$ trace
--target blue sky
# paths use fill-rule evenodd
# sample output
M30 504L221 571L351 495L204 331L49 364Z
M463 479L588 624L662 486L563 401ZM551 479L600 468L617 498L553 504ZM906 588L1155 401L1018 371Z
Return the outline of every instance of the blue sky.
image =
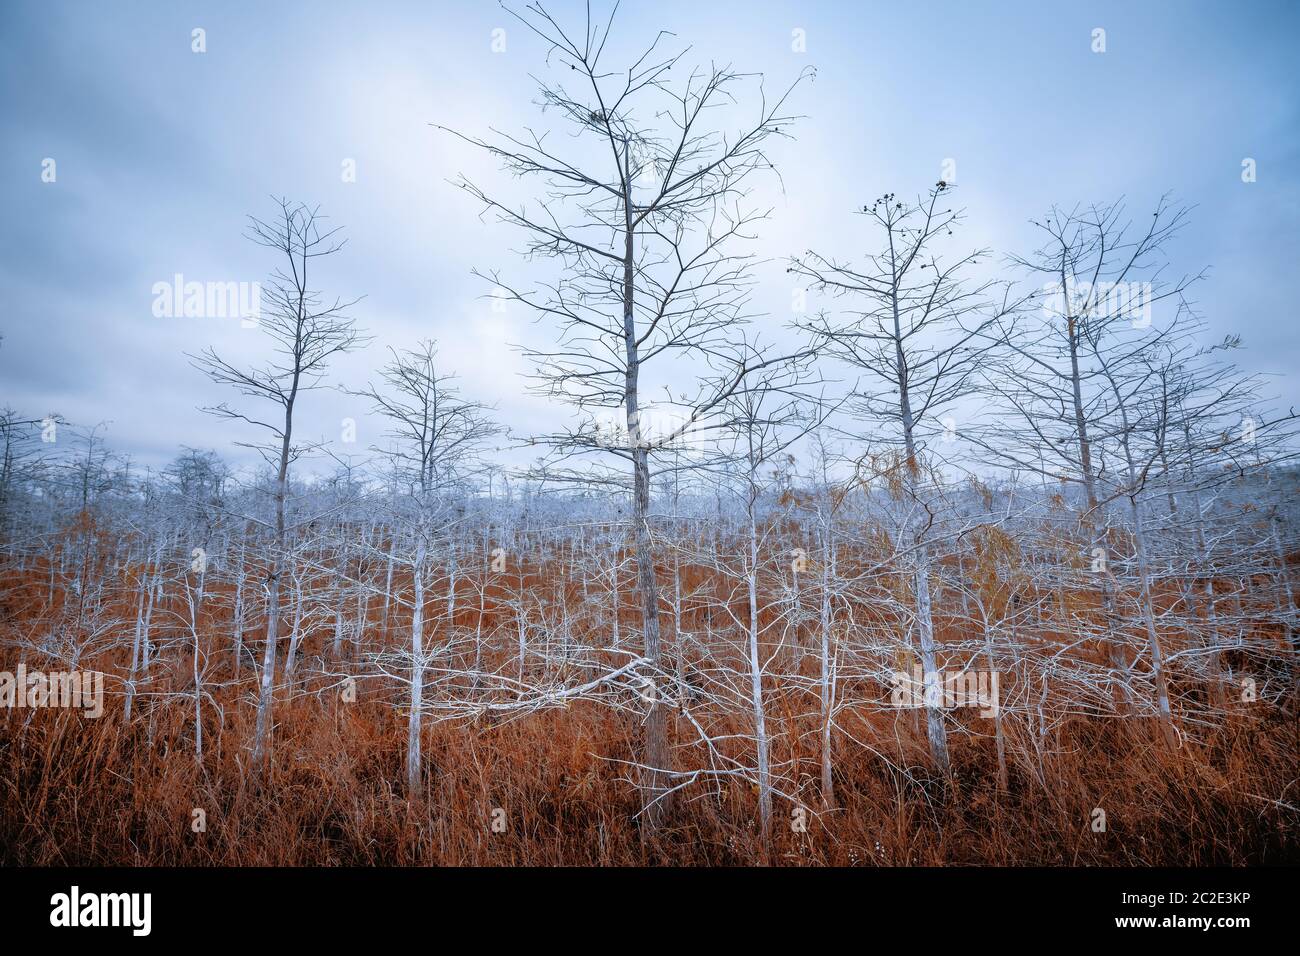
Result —
M337 365L332 381L362 386L391 347L433 337L468 394L496 405L500 419L521 434L549 430L558 412L526 394L512 342L546 342L548 329L520 311L494 314L471 268L514 270L520 236L488 220L447 181L463 171L509 195L515 184L429 124L439 123L475 133L539 123L530 75L546 72L542 44L491 3L122 2L12 2L0 7L2 165L0 402L37 416L54 411L81 425L110 420L109 442L142 464L164 465L182 444L214 448L237 461L243 431L196 410L226 397L191 368L183 355L210 345L236 358L263 352L258 335L231 319L159 318L152 313L152 286L177 274L201 281L256 281L275 263L241 237L246 213L266 214L271 194L319 203L350 241L322 273L321 288L344 297L366 296L352 312L375 341ZM938 180L944 159L955 159L959 200L968 212L962 245L1027 253L1033 237L1027 222L1051 206L1124 198L1138 221L1165 191L1196 207L1190 225L1170 250L1173 272L1211 271L1194 295L1214 337L1242 335L1241 365L1265 374L1281 402L1300 405L1292 275L1300 258L1300 73L1294 65L1300 6L1293 3L689 3L624 3L613 32L618 50L639 47L659 29L673 30L691 62L726 61L781 88L811 64L818 74L792 101L806 119L774 155L784 181L756 198L774 208L753 251L775 261L760 271L755 303L770 312L773 333L789 318L790 288L778 260L811 247L853 257L868 247L854 210L885 191L914 194ZM359 452L380 430L352 398L322 391L303 410L303 432L336 438L342 417L359 419ZM577 23L581 4L547 3L559 19ZM492 30L506 28L506 51L492 52ZM191 51L193 28L205 30L206 53ZM1257 182L1242 183L1241 163L1256 161ZM1092 52L1094 28L1106 30L1106 52ZM356 182L343 182L341 164L355 159ZM41 181L46 158L56 161L56 181ZM796 28L806 34L806 53L791 50Z

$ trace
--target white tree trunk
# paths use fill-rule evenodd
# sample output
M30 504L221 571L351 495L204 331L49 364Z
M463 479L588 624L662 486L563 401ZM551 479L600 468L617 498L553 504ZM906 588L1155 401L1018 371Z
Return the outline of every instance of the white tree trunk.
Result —
M411 637L412 666L408 730L407 779L408 798L413 801L418 800L421 792L421 727L424 663L423 646L424 565L426 552L423 532L421 531L413 567L414 597Z
M758 549L757 532L753 517L751 503L749 554L749 565L747 580L749 614L748 621L748 641L751 694L757 754L760 832L765 848L771 839L772 798L769 746L766 726L759 641L759 620L757 578Z

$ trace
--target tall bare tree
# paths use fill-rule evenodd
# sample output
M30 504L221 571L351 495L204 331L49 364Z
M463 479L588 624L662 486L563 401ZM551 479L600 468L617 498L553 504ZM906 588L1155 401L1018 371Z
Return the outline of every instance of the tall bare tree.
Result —
M346 310L358 300L325 299L310 285L309 273L317 259L339 252L346 241L337 237L341 227L329 228L318 208L279 199L275 216L264 221L251 216L248 239L279 254L280 263L262 289L263 299L257 325L270 342L271 357L265 364L244 370L207 348L193 358L193 364L215 382L230 386L274 413L238 411L225 402L205 410L219 417L252 424L268 437L240 445L254 449L274 470L273 501L274 507L272 552L267 575L267 626L252 762L260 771L268 748L276 666L276 644L279 634L282 579L287 567L291 526L287 514L291 466L316 445L294 441L294 414L303 393L322 387L329 360L358 346L360 335Z
M900 487L915 513L906 523L904 559L911 565L918 641L926 678L938 672L931 590L932 556L927 536L935 518L926 499L932 495L933 464L921 461L924 453L933 458L938 450L925 447L925 438L940 432L940 413L966 394L970 378L987 346L980 333L998 316L1010 313L1015 306L994 282L968 283L963 274L985 255L979 250L941 262L937 249L962 216L947 206L950 188L942 181L915 202L905 202L889 192L859 211L880 235L880 249L858 265L812 251L791 261L790 271L816 289L853 302L842 318L823 312L802 324L826 341L830 351L862 373L850 406L857 419L883 426L886 434L862 436L890 450L892 482ZM934 764L944 778L950 767L944 716L939 706L927 706L927 732Z
M1158 349L1181 348L1188 333L1183 295L1199 274L1165 280L1167 245L1186 224L1188 211L1163 197L1143 225L1134 227L1121 203L1094 204L1065 211L1056 207L1034 224L1047 238L1032 255L1011 259L1044 285L1031 294L1041 308L998 320L984 332L999 342L1005 361L990 364L981 378L982 389L996 397L1000 420L985 432L982 446L999 463L1083 488L1079 520L1089 552L1082 563L1095 570L1103 617L1102 637L1124 701L1131 702L1130 663L1116 628L1115 589L1109 564L1108 505L1119 497L1129 500L1127 519L1135 536L1141 610L1154 669L1158 712L1167 739L1174 740L1162 655L1149 596L1149 559L1139 503L1156 457L1143 461L1158 424L1134 404L1152 378L1150 362ZM1171 309L1169 316L1157 319L1156 310ZM1140 431L1148 431L1148 440L1139 444ZM1061 589L1071 587L1062 572Z
M662 671L660 604L650 521L653 459L713 414L754 368L745 365L722 377L693 378L684 362L712 360L736 324L744 321L753 258L733 249L767 213L742 208L753 177L773 167L764 148L794 121L784 110L789 90L772 101L760 96L755 117L730 133L713 121L714 113L739 110L737 93L750 77L726 67L697 68L678 81L683 53L662 54L663 31L623 69L604 62L613 17L601 24L588 16L580 36L565 29L537 2L515 16L547 46L547 61L573 79L540 84L542 109L557 116L575 142L560 149L547 134L529 130L517 135L495 132L487 139L454 133L500 162L510 172L539 184L533 206L512 207L463 177L460 185L501 221L522 229L529 238L526 255L558 260L560 276L525 290L490 273L498 298L521 302L558 323L559 350L531 350L539 393L572 404L588 416L606 409L622 409L627 431L614 441L585 424L545 437L556 453L549 472L554 477L569 457L596 452L620 458L630 474L632 550L635 554L646 666L657 675ZM666 709L657 696L648 705L642 749L646 821L651 830L662 821L672 766ZM686 380L686 391L656 403L661 388ZM627 478L605 478L613 487L628 488ZM591 481L590 468L569 477Z

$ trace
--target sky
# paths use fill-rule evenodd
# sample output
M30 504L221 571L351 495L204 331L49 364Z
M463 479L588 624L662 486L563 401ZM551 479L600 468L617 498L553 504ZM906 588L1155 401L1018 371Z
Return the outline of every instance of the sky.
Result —
M323 292L360 301L351 311L371 342L332 366L329 383L357 389L373 379L387 352L431 337L466 395L489 404L516 436L549 432L563 412L528 393L516 344L545 344L554 330L517 306L494 312L487 285L471 270L531 271L517 256L522 236L489 217L451 182L461 172L503 196L519 196L520 185L435 125L476 133L549 126L535 104L536 77L549 75L543 43L493 2L82 2L19 0L0 5L0 166L5 198L0 224L0 403L36 418L54 412L83 427L105 422L109 444L141 466L163 467L182 446L213 448L235 464L248 464L249 429L198 410L232 397L192 367L185 355L209 347L238 362L265 356L265 337L231 317L156 316L154 285L174 281L257 282L277 263L243 236L247 215L269 215L273 195L317 205L349 240L318 272ZM851 259L874 244L852 212L886 191L915 196L946 175L967 215L958 241L994 250L1001 275L1015 275L1000 256L1036 246L1030 221L1054 205L1124 200L1138 223L1165 192L1194 207L1189 225L1168 251L1173 273L1210 271L1192 292L1212 339L1241 335L1240 366L1265 375L1279 403L1300 405L1293 274L1300 257L1300 73L1295 64L1300 5L1293 3L691 2L634 0L618 9L609 56L616 63L666 29L689 63L729 63L777 91L814 66L790 102L803 119L771 155L782 176L765 182L752 199L773 210L755 242L758 324L778 339L790 316L792 289L782 260L811 248ZM337 454L361 457L383 429L359 400L341 391L320 391L301 406L298 433L334 441ZM581 32L583 4L555 1L546 9ZM357 421L356 443L339 444L345 417ZM1245 160L1253 160L1254 182L1242 181Z

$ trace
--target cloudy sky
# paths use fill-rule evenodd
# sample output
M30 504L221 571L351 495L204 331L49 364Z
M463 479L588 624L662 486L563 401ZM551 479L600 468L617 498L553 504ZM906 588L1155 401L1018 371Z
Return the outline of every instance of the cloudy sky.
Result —
M152 289L177 274L199 282L256 281L276 263L242 236L246 214L268 214L272 194L317 204L348 235L348 247L319 271L319 286L332 296L366 297L351 311L374 341L334 366L331 382L361 387L392 347L431 337L469 395L495 405L499 418L520 435L549 430L558 413L527 394L513 343L545 343L550 330L518 308L496 313L471 268L513 270L521 236L489 218L448 182L461 172L510 196L517 185L432 124L473 132L547 125L536 109L533 75L546 76L545 48L498 7L486 2L17 2L0 5L4 208L1 224L0 402L37 417L53 411L82 426L107 421L109 442L141 465L163 465L184 445L214 448L237 462L247 431L197 411L228 396L190 367L184 355L210 345L236 360L263 353L261 334L229 318L157 317ZM1137 221L1167 192L1196 207L1191 224L1169 251L1174 272L1212 271L1193 294L1214 336L1241 334L1243 366L1268 375L1279 400L1299 405L1293 276L1300 257L1300 73L1294 65L1300 7L1292 3L932 3L631 0L617 14L613 55L639 47L663 28L699 63L726 62L784 88L808 65L818 74L795 95L797 138L772 153L783 175L755 199L774 208L753 251L774 261L760 271L755 301L775 332L790 318L790 283L778 260L811 247L854 257L869 245L855 210L887 190L909 195L928 189L951 158L967 219L962 244L1002 253L1030 251L1029 220L1051 206L1124 198ZM378 438L378 426L343 393L320 392L302 409L301 432L336 439L343 417L359 419L358 450ZM580 3L547 3L558 19L579 24ZM1255 160L1256 182L1241 179L1246 158ZM194 52L194 29L202 29L206 52ZM1105 52L1094 52L1096 29L1105 30Z

